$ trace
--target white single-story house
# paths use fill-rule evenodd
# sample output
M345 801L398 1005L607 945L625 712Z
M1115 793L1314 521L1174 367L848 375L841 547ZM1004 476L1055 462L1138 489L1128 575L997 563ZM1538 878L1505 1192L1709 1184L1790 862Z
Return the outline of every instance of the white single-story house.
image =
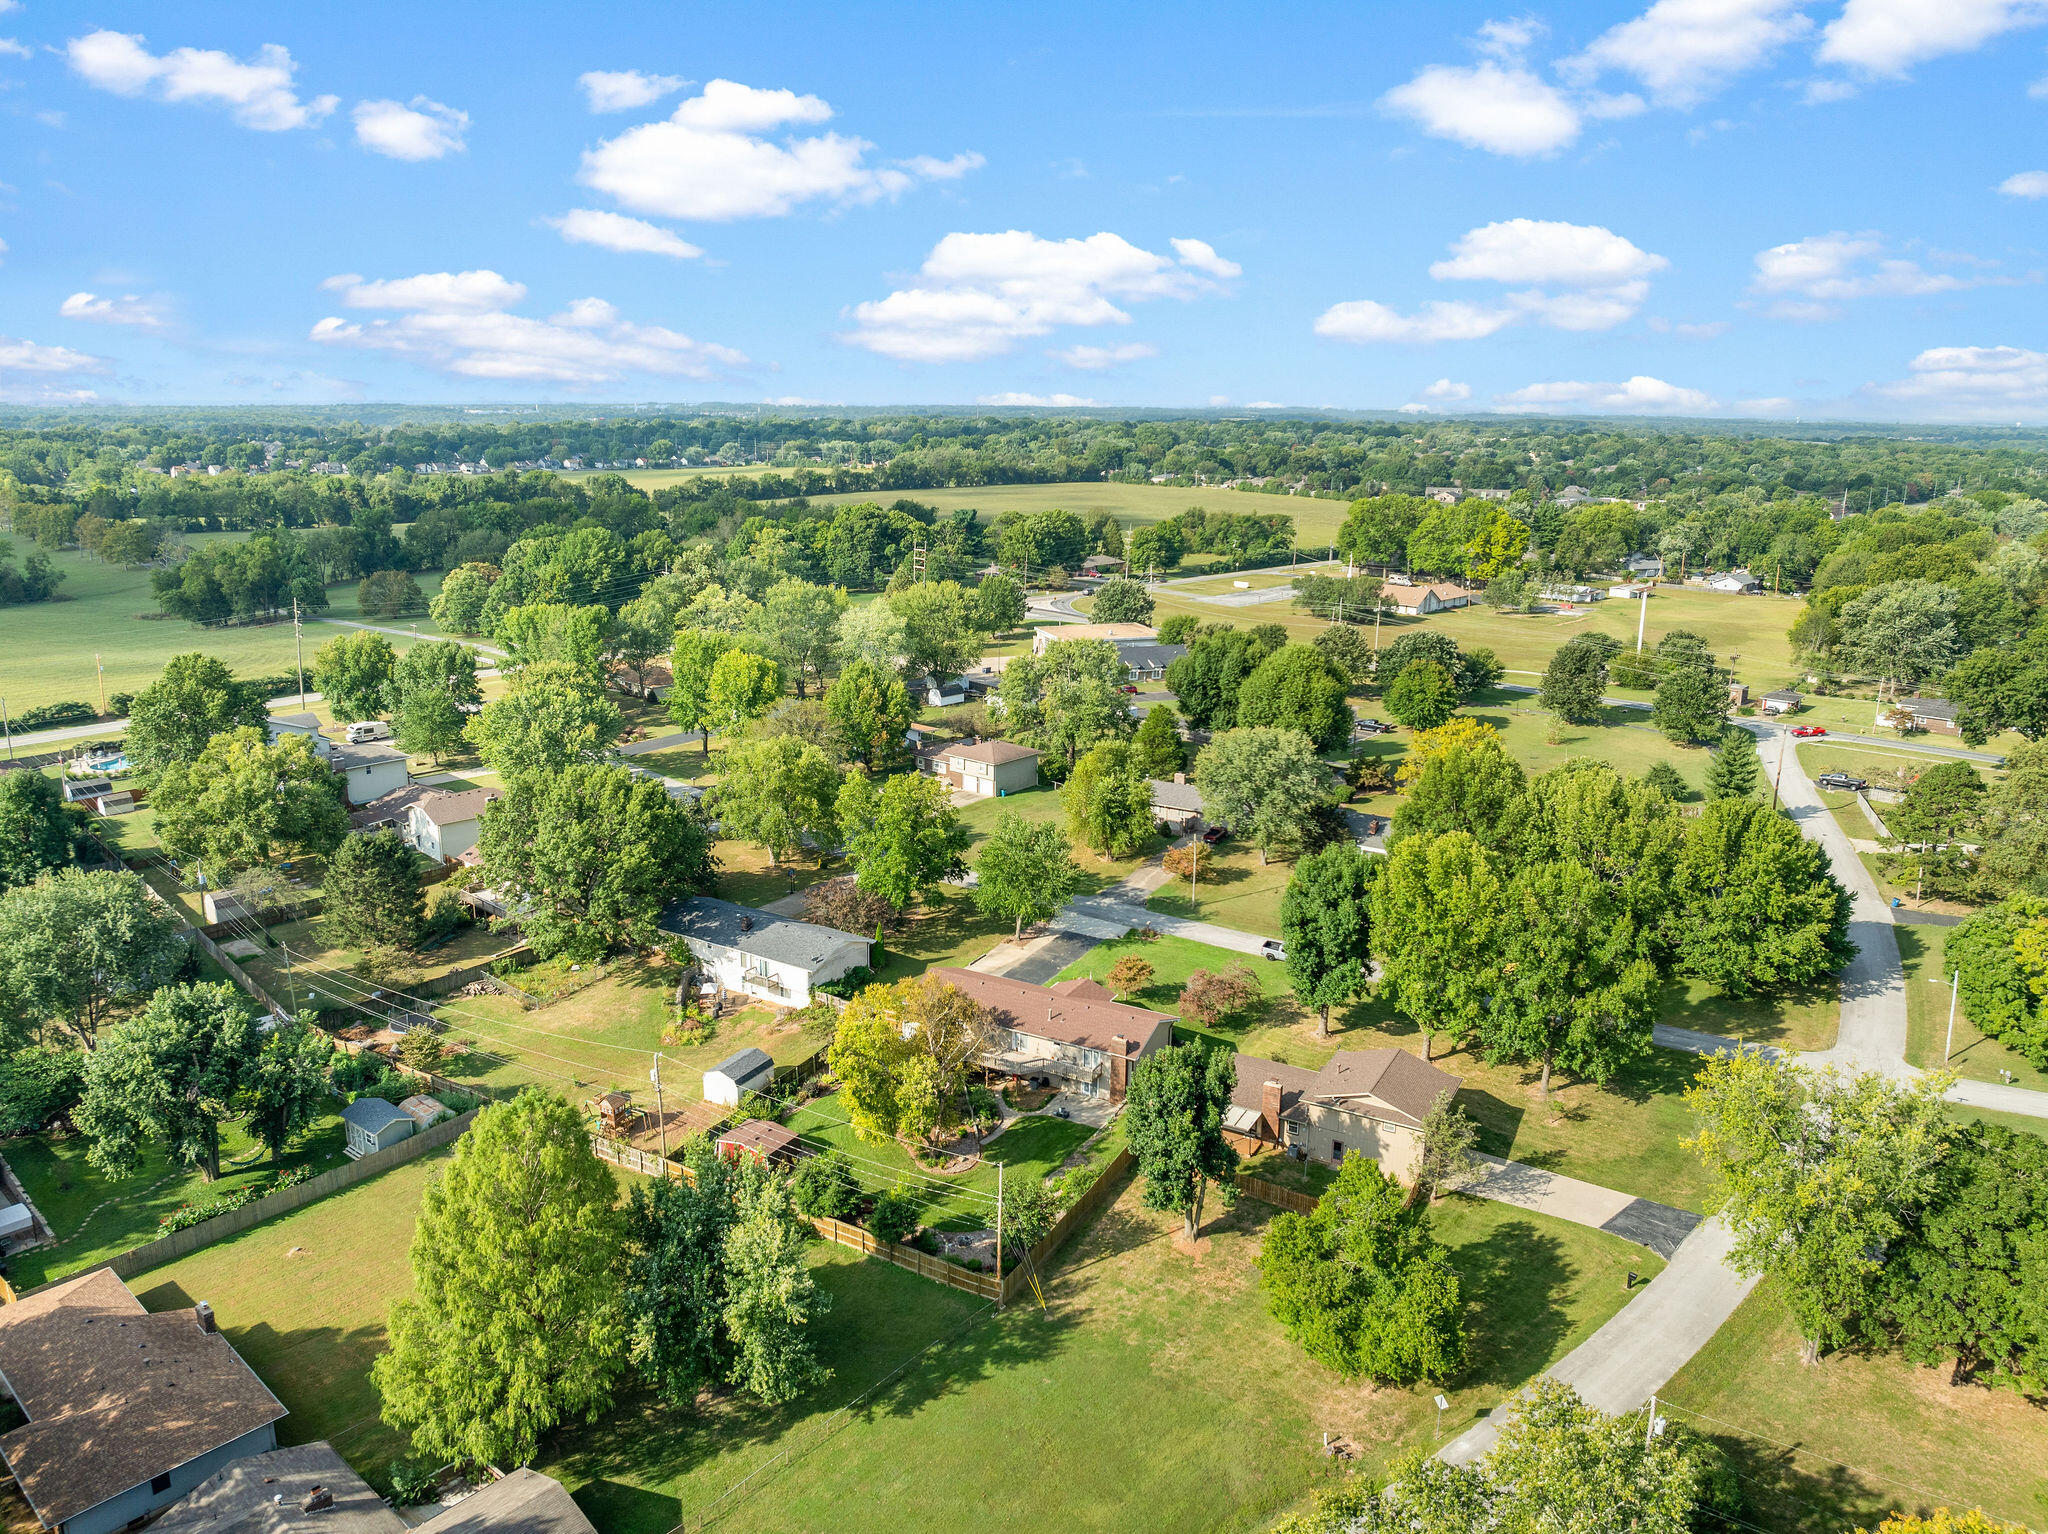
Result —
M775 1067L772 1058L761 1049L751 1047L733 1054L704 1072L702 1086L705 1101L727 1107L737 1107L744 1093L766 1094L772 1086Z
M1111 991L1095 980L1083 977L1047 986L947 965L927 972L960 990L987 1009L991 1030L990 1047L978 1062L987 1070L1047 1083L1085 1097L1106 1096L1111 1103L1122 1102L1134 1064L1171 1042L1172 1016L1116 1001Z
M809 1005L812 987L868 965L873 947L870 938L701 895L680 901L667 908L657 920L658 937L682 944L706 974L727 989L797 1009Z
M324 758L329 757L335 744L321 733L321 720L310 711L283 715L275 714L266 716L266 726L270 743L274 745L289 737L309 739L316 753Z
M1542 600L1568 603L1589 604L1607 599L1610 594L1609 589L1581 584L1558 584L1546 586L1540 590L1539 595Z
M1738 568L1709 577L1705 582L1708 589L1730 593L1754 593L1762 591L1761 583L1746 569Z
M1566 507L1575 507L1595 499L1589 492L1577 485L1567 485L1551 497L1553 504Z
M1660 556L1644 553L1630 554L1624 562L1624 567L1631 575L1642 576L1661 577L1664 571L1664 560Z
M333 745L326 754L330 765L344 780L348 801L352 805L362 807L409 784L408 760L404 752L380 744L370 743L359 745Z
M1911 719L1912 727L1935 733L1960 735L1960 705L1949 700L1922 697L1915 695L1878 707L1875 721L1881 725L1891 725L1895 715L1903 713Z
M1779 690L1767 693L1761 700L1761 710L1766 715L1777 715L1793 712L1803 707L1803 697L1792 690Z
M1462 1080L1398 1048L1339 1052L1317 1072L1242 1054L1236 1055L1237 1083L1223 1121L1226 1134L1241 1151L1281 1148L1294 1155L1335 1166L1353 1151L1375 1162L1385 1174L1412 1184L1421 1156L1423 1122L1440 1095L1457 1093Z
M413 783L370 802L351 814L351 823L358 831L371 832L386 828L394 829L406 844L437 860L459 859L477 845L484 808L503 793L498 789L451 790Z
M392 1145L414 1133L419 1126L415 1119L402 1108L380 1098L365 1097L349 1105L341 1115L345 1128L345 1154L353 1160Z
M0 1307L0 1378L27 1421L0 1436L0 1456L36 1517L52 1534L107 1534L143 1523L233 1462L276 1448L275 1424L287 1411L219 1331L207 1303L149 1314L113 1270L100 1268Z
M970 695L964 679L958 677L948 678L933 676L926 679L924 694L924 702L927 707L948 707L965 703Z
M1158 638L1156 629L1144 624L1126 622L1043 625L1036 630L1033 637L1033 655L1042 657L1050 643L1073 640L1154 641Z
M1431 584L1385 587L1385 595L1399 613L1412 616L1424 616L1445 610L1467 606L1474 600L1474 594L1448 582Z
M981 797L1000 796L1037 787L1039 751L1009 741L991 740L948 746L932 758L934 774L954 788Z
M1151 794L1151 810L1154 820L1177 833L1184 834L1202 827L1207 811L1202 795L1183 772L1174 774L1171 780L1149 779Z

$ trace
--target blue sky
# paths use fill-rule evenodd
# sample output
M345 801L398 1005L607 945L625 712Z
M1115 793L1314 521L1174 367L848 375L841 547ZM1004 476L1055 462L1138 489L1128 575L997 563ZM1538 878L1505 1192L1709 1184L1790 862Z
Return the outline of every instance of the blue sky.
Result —
M861 403L1077 402L2048 421L2048 7L2039 0L1686 0L1505 9L1461 4L938 6L249 4L0 3L0 400L182 402L773 400Z

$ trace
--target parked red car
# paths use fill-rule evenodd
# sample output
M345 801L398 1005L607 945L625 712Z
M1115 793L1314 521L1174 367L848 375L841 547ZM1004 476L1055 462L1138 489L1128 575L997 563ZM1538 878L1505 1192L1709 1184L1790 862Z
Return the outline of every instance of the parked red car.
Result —
M1797 738L1809 738L1825 736L1828 732L1825 728L1817 725L1802 725L1794 728L1791 733Z

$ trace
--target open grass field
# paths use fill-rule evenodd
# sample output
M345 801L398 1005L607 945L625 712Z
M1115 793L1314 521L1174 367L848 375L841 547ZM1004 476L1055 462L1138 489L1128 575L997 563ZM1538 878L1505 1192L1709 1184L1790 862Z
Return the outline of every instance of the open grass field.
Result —
M1349 501L1215 489L1090 482L989 486L977 488L831 494L812 498L812 504L831 505L876 501L886 504L903 497L947 512L964 507L976 509L984 522L1006 511L1036 512L1055 508L1069 510L1085 518L1100 510L1112 514L1126 527L1165 520L1197 505L1211 512L1293 516L1303 553L1322 552L1333 540L1349 509Z
M412 1290L408 1248L421 1196L454 1151L447 1147L138 1276L129 1285L149 1311L183 1308L203 1299L213 1306L222 1330L291 1414L278 1425L279 1443L287 1445L326 1439L380 1489L388 1490L390 1462L406 1455L405 1441L378 1419L378 1400L368 1376L370 1360L384 1348L389 1305Z
M1777 1534L1830 1534L1853 1527L1874 1528L1888 1512L1981 1506L1994 1516L2041 1527L2048 1504L2048 1411L2010 1391L1950 1386L1947 1367L1920 1368L1894 1356L1830 1355L1815 1367L1800 1364L1798 1332L1776 1286L1767 1279L1659 1395L1660 1409L1714 1437L1744 1478L1745 1519Z
M1662 1049L1617 1073L1605 1087L1562 1074L1554 1076L1550 1105L1542 1103L1535 1069L1489 1064L1440 1037L1435 1042L1435 1064L1464 1081L1457 1101L1481 1128L1483 1151L1696 1211L1703 1209L1709 1187L1704 1171L1678 1142L1693 1131L1681 1094L1700 1064L1696 1057ZM1248 1054L1314 1069L1339 1050L1397 1047L1419 1054L1424 1042L1411 1024L1383 1003L1370 1000L1333 1012L1329 1039L1316 1037L1316 1017L1293 1001L1283 965L1246 959L1268 998L1248 1015L1208 1031L1178 1024L1179 1034L1205 1036ZM1788 1047L1812 1048L1832 1041L1836 1008L1831 998L1809 997L1760 1002L1722 998L1697 983L1674 981L1667 987L1662 1015L1667 1021ZM1060 979L1085 975L1100 979L1126 953L1142 957L1156 968L1153 984L1125 999L1176 1014L1178 994L1194 969L1219 970L1243 956L1180 939L1164 937L1101 944L1061 972Z
M0 1141L0 1152L58 1238L59 1243L10 1257L10 1281L20 1290L73 1273L160 1236L159 1220L185 1203L205 1204L251 1184L267 1187L273 1171L262 1150L235 1124L223 1134L221 1179L208 1186L198 1170L172 1164L161 1152L150 1152L133 1176L109 1180L88 1163L86 1138L76 1134L40 1135ZM343 1130L337 1111L318 1120L283 1158L282 1169L305 1165L317 1173L342 1163Z
M962 1172L938 1174L920 1166L899 1143L875 1145L860 1139L849 1123L835 1092L809 1102L789 1117L788 1124L813 1151L840 1150L853 1162L857 1179L870 1192L899 1191L918 1197L923 1203L922 1224L951 1232L994 1228L999 1163L1012 1187L1020 1180L1040 1180L1055 1171L1097 1133L1090 1126L1048 1115L1028 1115L985 1144L980 1164ZM1114 1131L1091 1151L1088 1160L1100 1166L1114 1153L1122 1138Z
M553 471L565 480L580 481L600 475L622 477L640 489L648 491L695 479L741 476L757 476L765 472L777 472L768 465L750 465L673 467L653 469Z
M943 1342L823 1439L824 1413L862 1392L931 1335L943 1335L964 1306L958 1295L910 1310L923 1296L833 1251L817 1271L840 1300L823 1338L837 1377L813 1395L774 1415L719 1402L686 1414L642 1402L591 1428L561 1434L540 1466L568 1483L604 1534L656 1534L699 1514L786 1447L799 1451L762 1486L719 1503L721 1530L832 1533L886 1527L912 1534L946 1531L1115 1530L1122 1534L1259 1529L1331 1475L1322 1433L1350 1436L1369 1470L1431 1437L1434 1386L1399 1391L1346 1383L1303 1359L1266 1312L1252 1262L1273 1210L1249 1199L1210 1220L1194 1252L1179 1244L1167 1219L1142 1209L1133 1184L1069 1250L1046 1284L1047 1309L1022 1303ZM1450 1387L1445 1429L1454 1432L1587 1335L1624 1301L1620 1275L1644 1255L1609 1236L1477 1201L1451 1199L1434 1216L1471 1297L1472 1368ZM872 1329L845 1331L855 1304L868 1307Z
M1843 771L1862 778L1879 787L1904 787L1930 767L1949 758L1880 748L1823 741L1819 743L1802 743L1797 748L1800 764L1811 778L1828 771ZM1983 764L1968 763L1989 782L1991 775Z
M102 660L106 693L133 692L154 680L169 656L197 649L217 656L245 676L284 674L293 668L293 635L289 621L261 625L208 628L161 616L151 593L149 571L106 565L73 551L54 554L51 560L66 576L55 602L0 608L0 691L13 717L42 704L78 699L98 707L100 679L95 670L95 653ZM356 619L354 583L331 588L329 616ZM348 631L336 625L307 623L303 648L308 665L317 644ZM240 541L246 534L188 534L185 541L196 548L217 541ZM439 575L415 576L427 596L438 590ZM432 637L433 627L422 613L418 620L422 637ZM373 620L406 630L415 620Z
M1992 1082L2004 1081L2033 1090L2048 1090L2048 1074L2017 1052L1979 1032L1970 1022L1966 1007L1957 999L1952 1054L1943 1062L1952 992L1944 972L1944 944L1951 928L1901 923L1894 928L1905 974L1909 1021L1907 1061L1928 1070L1945 1068L1964 1078ZM2048 1133L2048 1121L2035 1120L2031 1126L2033 1133Z

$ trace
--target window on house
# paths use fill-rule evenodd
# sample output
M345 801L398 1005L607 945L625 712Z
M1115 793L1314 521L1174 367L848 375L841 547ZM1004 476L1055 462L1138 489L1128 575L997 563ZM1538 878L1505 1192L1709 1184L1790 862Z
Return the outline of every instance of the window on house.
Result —
M1345 1154L1345 1148L1343 1142L1333 1139L1331 1143L1331 1157L1332 1161L1341 1163Z
M170 1491L172 1478L169 1472L155 1476L150 1483L150 1490L152 1494L161 1494Z

